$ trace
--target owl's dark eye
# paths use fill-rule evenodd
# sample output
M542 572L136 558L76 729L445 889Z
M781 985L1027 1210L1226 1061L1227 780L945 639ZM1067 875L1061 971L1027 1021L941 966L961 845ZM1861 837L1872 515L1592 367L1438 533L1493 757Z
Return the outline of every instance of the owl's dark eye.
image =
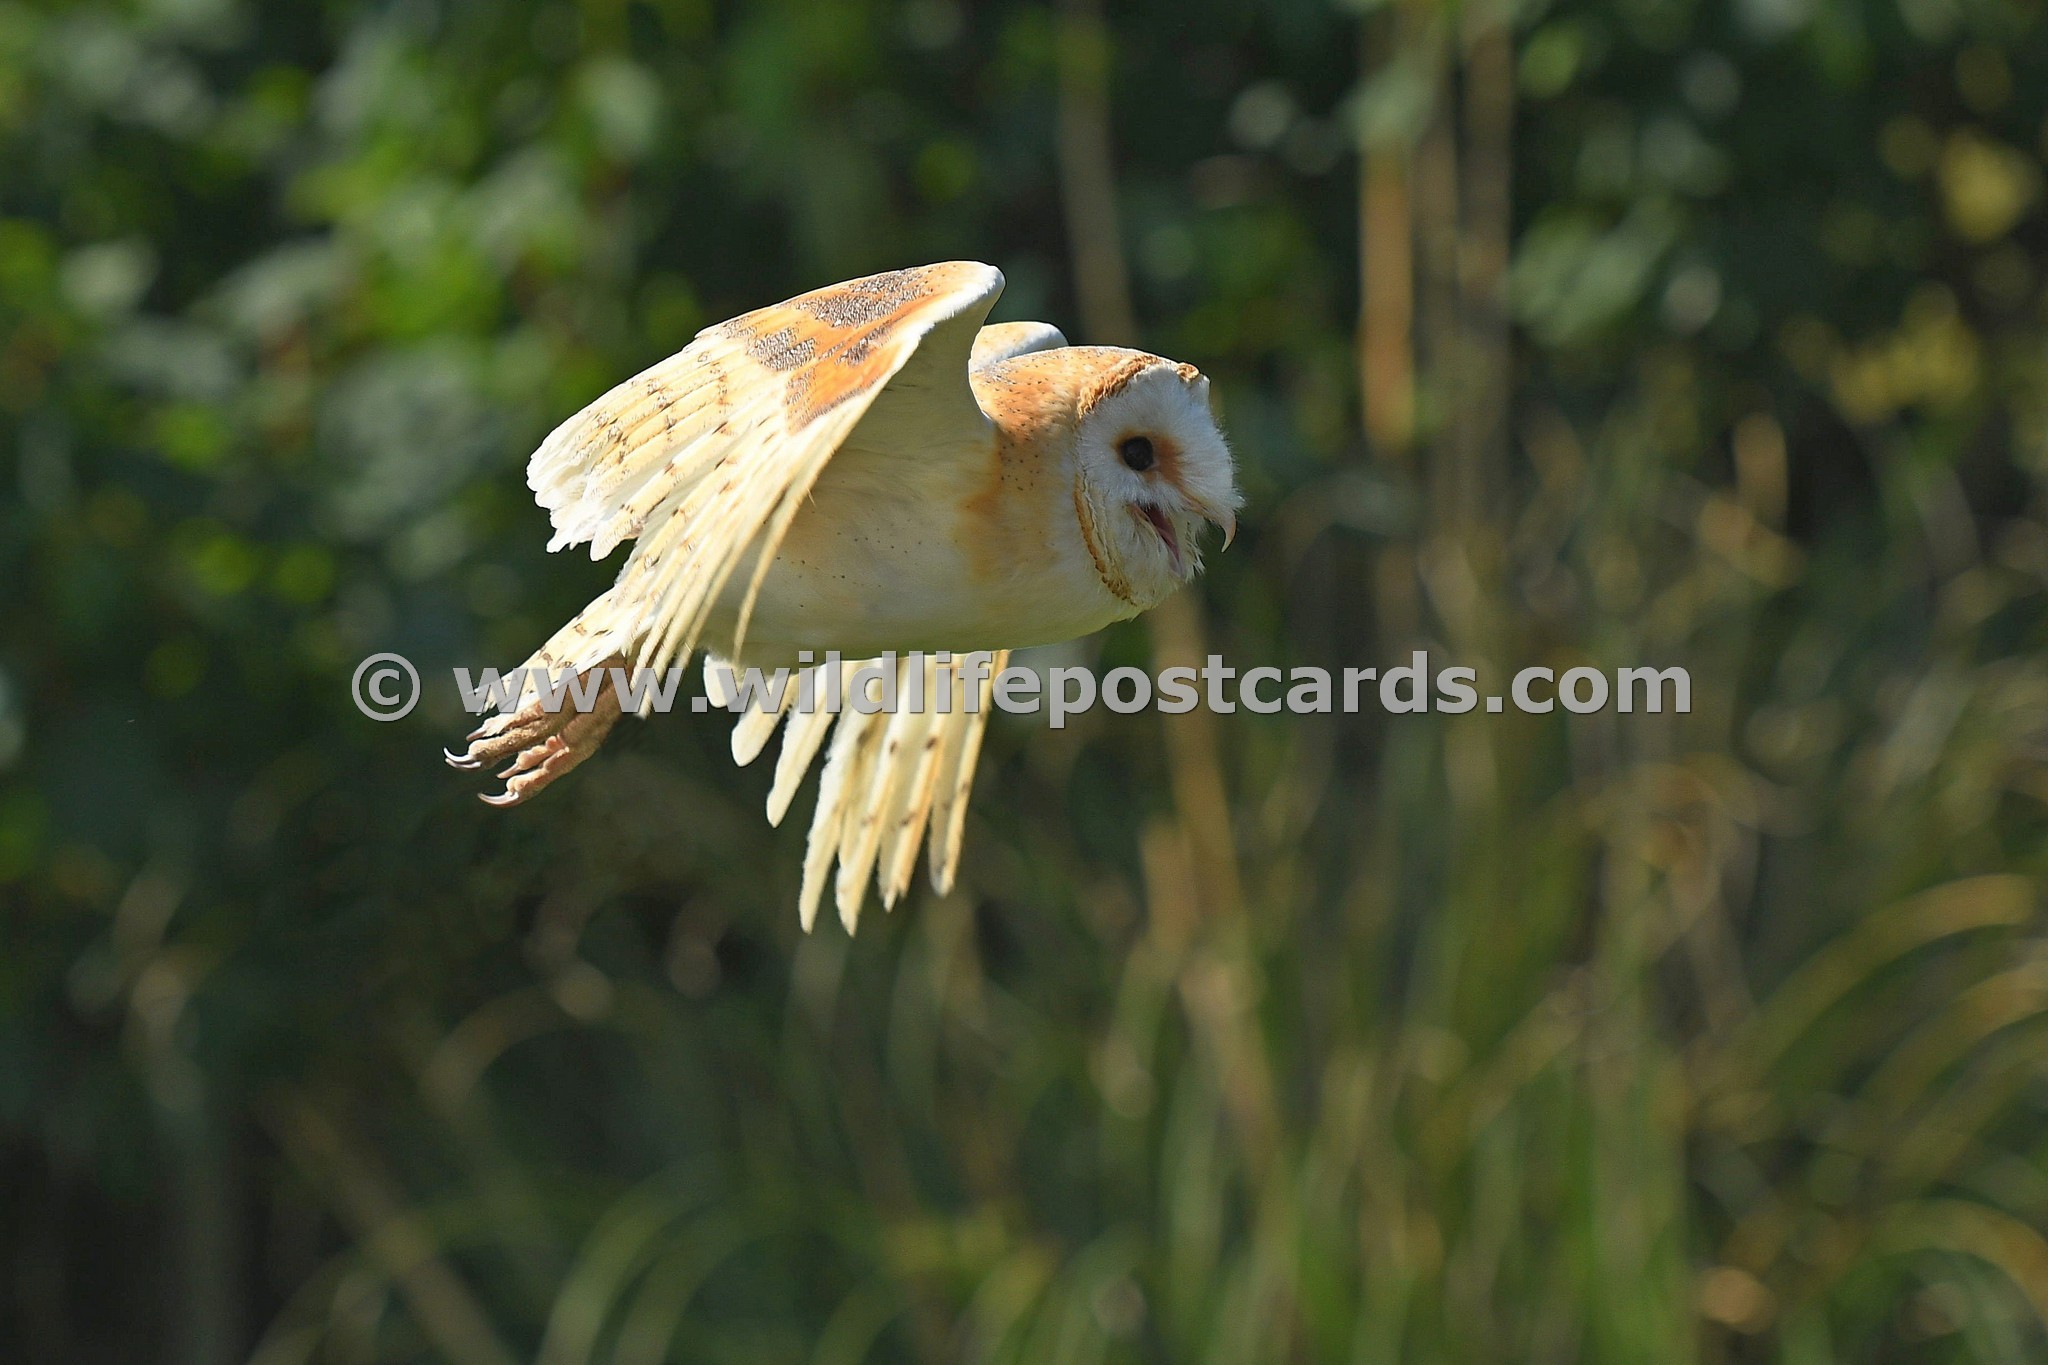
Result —
M1143 436L1131 436L1122 441L1119 446L1119 455L1129 469L1141 472L1152 468L1155 462L1155 454L1152 440Z

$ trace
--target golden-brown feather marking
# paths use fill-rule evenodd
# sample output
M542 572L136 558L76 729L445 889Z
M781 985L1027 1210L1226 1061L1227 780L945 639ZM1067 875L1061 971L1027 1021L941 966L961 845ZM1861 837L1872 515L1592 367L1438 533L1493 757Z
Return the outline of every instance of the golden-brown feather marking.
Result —
M1086 417L1093 409L1122 391L1140 374L1156 365L1170 363L1147 353L1134 353L1096 374L1081 396L1076 412L1077 417Z
M900 357L889 344L906 323L928 308L933 295L972 282L967 272L951 264L893 271L825 289L733 319L713 330L741 343L748 358L777 374L786 375L783 406L791 430L800 430L851 399L876 387L900 364Z
M1066 495L1060 479L1066 424L1061 418L1072 402L1061 403L1061 393L1072 394L1061 365L1025 363L1050 359L1045 353L999 363L972 376L976 398L995 424L997 434L976 490L961 503L957 540L966 550L970 574L983 581L999 580L1045 552L1046 511Z

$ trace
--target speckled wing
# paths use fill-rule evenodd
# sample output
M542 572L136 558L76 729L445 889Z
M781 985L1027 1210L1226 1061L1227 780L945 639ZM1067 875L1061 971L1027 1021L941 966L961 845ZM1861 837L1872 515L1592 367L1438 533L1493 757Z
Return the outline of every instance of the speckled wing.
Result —
M893 404L915 405L918 427L982 432L989 428L968 384L969 359L976 335L1002 287L1001 272L982 263L953 262L866 277L794 298L708 329L681 352L614 388L553 431L529 462L528 482L556 528L550 550L588 542L594 559L637 537L601 621L592 621L576 657L553 662L580 667L623 653L637 666L663 669L693 651L711 612L736 574L746 573L736 636L742 636L758 588L792 519L822 470L863 416Z

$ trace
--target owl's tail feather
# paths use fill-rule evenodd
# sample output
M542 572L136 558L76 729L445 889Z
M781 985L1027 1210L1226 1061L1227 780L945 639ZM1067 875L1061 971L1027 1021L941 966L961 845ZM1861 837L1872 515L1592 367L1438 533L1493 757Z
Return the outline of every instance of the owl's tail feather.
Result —
M519 688L496 714L468 735L463 753L445 752L450 766L470 771L513 760L497 777L506 781L504 792L480 798L494 806L518 805L579 765L599 748L623 711L610 670L624 667L631 643L626 625L608 590L567 623L521 666Z

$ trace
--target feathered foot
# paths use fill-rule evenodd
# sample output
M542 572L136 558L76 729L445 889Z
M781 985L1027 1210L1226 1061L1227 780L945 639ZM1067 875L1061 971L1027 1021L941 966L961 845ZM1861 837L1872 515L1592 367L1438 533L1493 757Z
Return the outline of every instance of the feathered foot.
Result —
M619 700L605 670L624 661L615 657L578 676L578 687L590 696L593 674L597 674L594 706L587 712L577 710L566 682L559 688L557 708L551 712L536 697L517 710L497 714L467 736L467 749L460 754L443 750L449 766L466 771L482 769L512 758L513 762L496 776L506 781L504 792L480 796L486 804L503 807L520 804L583 762L599 748L622 713Z

